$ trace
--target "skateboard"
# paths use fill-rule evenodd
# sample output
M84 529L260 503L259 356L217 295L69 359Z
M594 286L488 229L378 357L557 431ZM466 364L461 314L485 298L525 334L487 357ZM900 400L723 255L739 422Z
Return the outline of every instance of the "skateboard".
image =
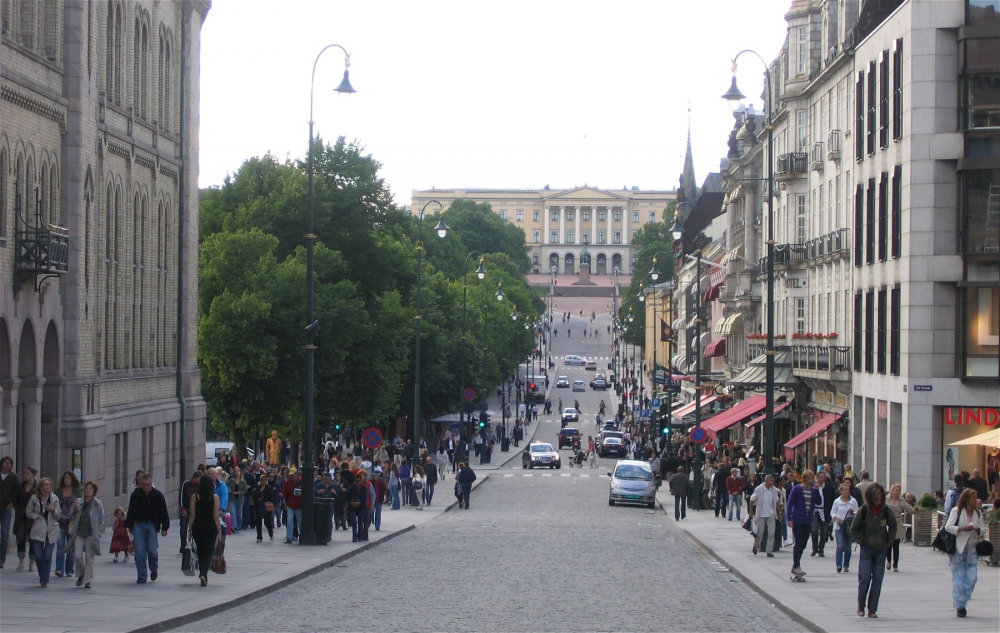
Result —
M790 580L794 582L805 583L806 581L805 577L803 576L791 575Z

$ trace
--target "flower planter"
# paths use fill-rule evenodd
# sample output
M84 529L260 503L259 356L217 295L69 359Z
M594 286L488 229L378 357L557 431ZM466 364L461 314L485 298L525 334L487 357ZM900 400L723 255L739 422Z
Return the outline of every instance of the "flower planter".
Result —
M1000 523L996 522L991 522L987 524L988 534L988 539L994 548L993 553L989 559L989 563L994 566L1000 566Z
M936 531L935 522L936 524L937 511L917 509L912 514L912 537L914 546L930 546L934 538Z

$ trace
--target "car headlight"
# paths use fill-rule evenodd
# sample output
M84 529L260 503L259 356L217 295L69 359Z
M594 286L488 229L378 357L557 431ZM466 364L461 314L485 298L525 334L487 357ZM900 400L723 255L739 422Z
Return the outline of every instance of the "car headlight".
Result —
M553 458L555 461L559 461L560 460L560 456L559 454L555 454Z

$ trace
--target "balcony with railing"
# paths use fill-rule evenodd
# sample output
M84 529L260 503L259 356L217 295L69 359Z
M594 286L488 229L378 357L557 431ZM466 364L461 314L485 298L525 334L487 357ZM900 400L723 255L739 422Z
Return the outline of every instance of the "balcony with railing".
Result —
M810 156L810 169L814 171L823 171L826 158L823 151L823 142L816 142L812 144Z
M851 364L851 346L832 346L808 344L806 345L792 345L791 350L793 372L797 375L809 378L814 378L830 380L850 380Z
M805 242L804 262L811 262L828 258L833 259L850 258L850 229L842 228Z
M777 157L775 168L775 177L779 180L784 180L803 176L808 172L809 155L805 152L790 153L782 154Z
M834 129L829 132L826 146L827 160L838 161L840 160L841 148L841 139L842 135L840 129Z
M801 266L806 260L806 255L807 249L806 244L776 244L774 247L774 266L776 270L784 269ZM767 263L768 259L766 256L758 260L758 277L765 277L767 273Z
M45 278L57 276L69 271L69 232L66 228L45 222L42 216L38 189L35 188L35 211L32 223L27 222L23 214L20 194L16 194L14 209L16 218L15 237L15 274L17 278L16 288L25 279L32 277L36 292ZM15 181L15 191L19 184Z

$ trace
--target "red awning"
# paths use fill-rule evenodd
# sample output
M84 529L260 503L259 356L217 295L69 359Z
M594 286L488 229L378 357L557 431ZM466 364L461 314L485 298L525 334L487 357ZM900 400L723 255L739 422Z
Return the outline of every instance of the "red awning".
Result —
M748 422L745 426L749 428L757 425L762 422L766 419L766 414L764 414L759 416L755 417ZM774 409L774 414L778 413L789 407L791 403L786 401L787 402L776 402Z
M725 282L720 282L715 284L714 284L705 292L704 297L705 302L713 301L719 297L721 289Z
M692 414L695 410L696 402L692 402L672 411L672 415L675 419L680 420L686 415ZM713 403L717 400L717 396L713 395L701 399L701 406L704 407Z
M839 414L823 412L819 416L816 422L810 426L804 431L791 439L784 446L787 448L793 449L801 445L817 436L841 418Z
M766 396L754 395L731 408L718 414L702 424L703 427L713 432L719 432L763 410L766 404Z
M726 338L722 338L712 342L706 346L703 356L707 358L724 356L726 353Z

